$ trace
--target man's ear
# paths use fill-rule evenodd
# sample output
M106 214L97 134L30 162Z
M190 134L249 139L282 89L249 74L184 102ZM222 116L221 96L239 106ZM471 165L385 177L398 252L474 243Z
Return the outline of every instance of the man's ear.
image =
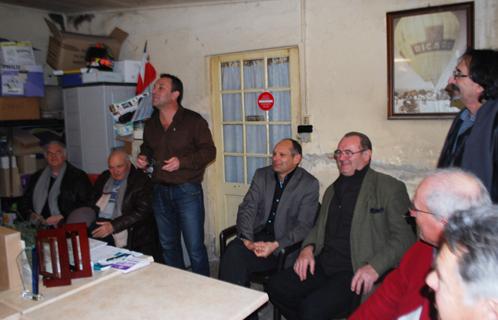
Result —
M176 100L177 100L180 94L180 92L178 91L174 91L173 90L172 95L175 99Z

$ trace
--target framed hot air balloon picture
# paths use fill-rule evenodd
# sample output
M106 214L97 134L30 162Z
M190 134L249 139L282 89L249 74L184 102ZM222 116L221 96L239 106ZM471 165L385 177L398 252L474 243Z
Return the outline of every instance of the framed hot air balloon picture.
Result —
M453 91L447 85L460 56L465 52L468 47L473 47L474 21L474 4L470 2L456 4L421 8L387 13L388 87L388 119L418 119L453 118L462 106L457 93Z

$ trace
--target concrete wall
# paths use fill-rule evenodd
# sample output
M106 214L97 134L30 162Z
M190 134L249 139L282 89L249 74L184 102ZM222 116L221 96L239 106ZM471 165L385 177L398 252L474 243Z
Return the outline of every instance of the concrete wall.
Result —
M341 136L347 131L358 130L370 135L374 146L373 167L403 179L411 191L423 174L434 167L450 121L446 120L387 120L386 12L461 2L449 0L414 0L410 1L388 0L333 0L264 0L258 1L221 1L206 5L189 5L121 11L96 12L93 21L83 23L77 31L86 33L107 34L117 25L131 34L122 47L120 59L140 59L145 40L149 41L151 58L158 71L176 74L185 82L185 105L201 113L210 121L211 114L208 60L209 55L286 46L298 46L300 51L301 79L303 114L309 114L314 128L311 142L304 145L305 159L303 165L318 177L323 189L335 179L337 172L334 162L327 158L327 154L334 150ZM493 0L475 0L476 47L498 47L498 3ZM6 30L4 17L19 15L16 19L7 20L13 25L20 25L19 18L28 24L19 28L25 32L15 37L28 36L27 29L33 32L33 42L43 49L46 42L42 38L48 34L48 29L40 24L40 13L23 9L23 16L16 9L0 10L0 30ZM212 165L206 174L207 232L210 248L216 233L213 220L216 213L214 194L209 188L216 185ZM28 19L34 21L31 27Z

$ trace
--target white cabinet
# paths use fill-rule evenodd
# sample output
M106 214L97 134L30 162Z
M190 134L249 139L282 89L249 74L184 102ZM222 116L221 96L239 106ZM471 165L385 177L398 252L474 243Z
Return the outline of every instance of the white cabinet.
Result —
M113 128L113 119L107 107L114 102L124 101L134 96L135 92L135 85L105 84L94 84L75 87L63 88L63 98L66 140L68 155L68 160L74 165L89 173L97 174L107 169L107 157L112 148L123 145L122 141L117 141Z

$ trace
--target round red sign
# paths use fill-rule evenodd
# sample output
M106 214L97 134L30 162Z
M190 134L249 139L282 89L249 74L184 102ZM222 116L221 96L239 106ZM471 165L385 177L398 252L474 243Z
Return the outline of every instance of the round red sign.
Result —
M267 111L271 109L273 107L274 103L274 99L273 95L269 92L262 92L258 97L257 101L259 108L265 111Z

